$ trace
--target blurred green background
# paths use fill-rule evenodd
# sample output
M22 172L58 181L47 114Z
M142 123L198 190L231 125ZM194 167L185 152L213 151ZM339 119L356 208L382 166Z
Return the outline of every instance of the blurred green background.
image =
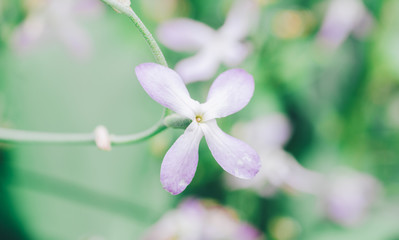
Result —
M167 211L176 207L181 200L189 196L213 199L236 210L239 217L255 226L269 239L381 239L392 240L399 239L399 81L399 0L365 0L364 4L374 21L368 34L358 38L353 33L335 49L322 48L317 39L329 2L312 0L294 1L263 1L258 25L249 38L255 51L239 66L253 74L257 85L254 97L243 111L218 122L227 133L237 121L247 121L267 113L277 111L284 113L291 121L294 131L286 149L306 168L328 173L331 166L346 166L374 176L382 185L382 195L361 224L351 227L341 226L320 215L314 196L281 191L269 198L263 198L249 190L231 191L223 185L223 171L214 160L205 143L201 142L199 165L193 181L181 195L173 196L163 190L159 180L160 165L164 154L182 130L168 130L148 141L138 144L114 147L110 152L99 151L95 146L43 144L1 144L0 165L0 239L21 240L66 239L84 239L91 236L100 236L106 239L137 239ZM99 124L105 125L113 133L121 134L138 132L151 126L161 117L162 108L149 97L140 86L134 73L134 67L141 63L154 61L150 51L139 32L127 18L98 2L95 12L86 15L73 8L69 13L72 27L56 18L47 18L44 33L32 48L22 50L14 44L15 34L34 8L44 7L55 0L44 1L0 0L0 123L2 127L45 132L90 132ZM153 33L162 21L176 17L189 17L217 28L222 25L232 1L226 0L134 0L131 5ZM72 35L76 26L86 34L90 48L85 56L75 55L74 49L65 44L57 31L71 29ZM193 98L204 100L211 81L189 85ZM187 56L162 47L170 67Z

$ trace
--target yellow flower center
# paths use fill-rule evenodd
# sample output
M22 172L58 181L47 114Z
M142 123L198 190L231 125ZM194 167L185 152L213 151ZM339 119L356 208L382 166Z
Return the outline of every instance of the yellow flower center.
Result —
M202 116L198 115L197 115L195 119L199 124L202 120Z

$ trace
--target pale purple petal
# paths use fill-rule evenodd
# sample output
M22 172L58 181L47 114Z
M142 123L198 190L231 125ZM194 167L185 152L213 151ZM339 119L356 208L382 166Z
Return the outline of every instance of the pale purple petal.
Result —
M320 31L318 34L318 38L326 44L330 45L333 48L337 47L343 42L359 23L362 19L366 11L366 10L363 4L360 0L332 0L324 20Z
M202 138L203 134L197 123L193 122L185 131L183 135L179 137L166 154L163 160L161 168L161 182L164 188L169 192L175 195L181 193L187 186L191 182L196 170L197 165L198 161L198 150L200 141Z
M195 199L182 200L183 201L178 208L169 211L153 226L149 230L142 239L145 240L169 240L173 239L186 240L214 240L218 239L239 240L247 240L264 239L257 230L246 223L238 219L236 213L232 210L215 203L209 204L209 200L202 201Z
M254 24L258 18L258 7L257 3L253 0L237 0L233 5L230 11L224 24L220 29L221 33L236 40L241 40L246 37L249 33Z
M152 63L144 63L136 67L136 74L140 83L149 96L162 105L172 110L181 115L191 119L195 117L194 112L194 108L199 105L199 103L191 99L187 89L181 77L173 70L158 64Z
M229 48L229 51L226 51L223 57L223 62L226 66L230 67L234 67L238 65L243 62L245 58L250 54L251 48L250 44L246 44L238 42Z
M281 148L287 143L290 138L292 134L292 127L290 122L288 118L284 115L280 113L274 113L265 115L246 123L238 123L234 125L232 131L234 136L236 136L252 145L256 149L272 149Z
M224 117L234 113L240 110L246 106L250 100L253 94L254 90L254 81L252 76L244 70L240 69L231 69L219 75L212 85L208 94L207 101L203 106L205 113L203 117L204 120L208 120L210 119Z
M189 83L197 81L206 81L211 79L216 73L219 67L221 62L220 57L216 52L211 50L207 48L202 50L192 57L183 60L178 63L175 68L177 72L181 75L185 83Z
M261 166L259 157L255 150L245 143L223 132L217 125L216 120L211 120L205 123L199 124L205 136L208 145L211 152L215 159L224 170L233 175L239 178L246 179L250 179L254 177L258 172Z
M257 229L250 225L246 223L241 223L238 227L236 235L236 239L243 240L259 240L261 236L260 232Z
M353 226L359 223L367 216L369 208L371 207L380 196L381 186L377 179L370 175L364 173L356 172L354 170L343 168L333 170L327 178L321 192L321 196L326 213L330 218L336 222L346 226Z
M194 51L199 49L209 43L214 36L216 31L208 26L200 22L195 21L190 19L177 19L167 22L163 23L157 30L157 34L160 41L162 43L169 48L178 51Z

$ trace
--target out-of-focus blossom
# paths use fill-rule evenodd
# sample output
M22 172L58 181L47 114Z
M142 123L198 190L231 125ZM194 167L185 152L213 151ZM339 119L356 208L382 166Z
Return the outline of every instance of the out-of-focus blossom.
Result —
M273 149L275 150L267 151L257 150L260 157L262 166L257 175L253 179L249 180L234 179L229 176L226 176L226 184L232 189L242 189L247 188L252 189L258 193L261 197L269 197L275 194L278 189L294 190L299 192L311 194L318 194L320 191L320 185L317 183L324 179L321 174L307 169L300 165L293 156L282 149Z
M13 44L16 50L20 52L25 52L37 45L40 41L49 36L54 35L60 39L75 56L82 57L87 57L91 52L92 45L91 40L88 34L77 22L81 16L89 16L98 15L101 9L101 2L94 0L43 0L39 1L31 0L27 0L26 3L28 13L26 18L22 24L15 30L13 37Z
M353 32L359 35L364 35L368 32L371 27L373 22L373 18L366 8L361 0L331 0L321 28L318 34L318 38L320 42L330 48L334 49L342 44L349 35Z
M245 143L224 133L217 125L216 118L225 117L238 111L247 105L253 95L254 83L252 76L245 71L240 69L229 70L219 75L212 85L205 103L201 104L191 98L181 77L174 71L166 67L153 63L145 63L136 67L136 74L140 83L149 96L162 105L191 120L193 122L188 126L183 135L179 137L166 154L163 160L161 168L161 181L165 189L173 194L178 194L184 190L194 177L198 161L198 150L200 141L204 135L206 141L215 159L224 170L237 177L245 179L253 178L259 170L260 166L259 156L252 148Z
M291 136L292 132L292 128L290 123L286 116L277 112L272 114L266 115L258 118L247 123L239 123L235 124L232 131L235 135L239 136L246 141L250 142L253 147L257 149L278 149L283 147L287 142Z
M376 179L369 175L356 172L352 170L340 168L326 175L307 169L302 166L289 154L282 149L283 146L290 136L290 130L288 122L282 115L274 115L258 119L246 124L241 124L235 127L233 132L245 140L254 144L255 150L259 153L262 164L260 171L253 179L244 181L226 176L226 182L229 187L233 189L249 188L255 190L260 196L267 197L273 194L280 188L286 188L313 195L318 198L323 209L324 214L332 220L340 224L347 226L351 226L360 222L365 216L369 207L375 202L379 195L380 189L380 185Z
M322 189L321 187L320 197L322 201L322 205L325 212L330 219L340 224L347 226L352 226L361 222L366 215L369 208L379 197L381 188L379 182L372 176L347 169L341 168L328 175L325 182L320 182Z
M232 189L252 189L258 194L263 197L268 197L274 195L279 188L286 186L288 179L294 177L293 174L297 169L301 167L291 155L284 151L280 149L273 149L275 150L264 152L266 151L258 151L261 161L262 166L257 175L253 179L249 180L245 180L233 178L228 175L225 176L226 184Z
M182 202L178 208L167 213L152 227L142 239L145 240L167 240L171 239L188 240L218 240L222 239L237 240L252 240L261 239L261 234L254 228L248 224L240 221L234 211L211 202L200 201L195 199L189 199Z
M168 47L176 51L199 51L194 56L183 60L177 64L175 69L182 77L186 83L208 80L213 77L222 63L229 67L234 67L241 63L246 57L250 51L250 45L242 42L248 35L253 24L257 18L257 3L252 0L238 0L233 6L229 13L224 25L217 30L215 30L205 24L189 19L179 19L170 21L162 24L158 30L158 36L161 42Z
M233 128L233 133L252 145L260 155L262 166L258 174L252 180L246 180L236 179L226 175L226 182L230 188L235 189L250 188L255 190L260 195L266 197L275 193L278 188L285 184L287 178L292 177L292 172L296 169L300 167L294 158L283 150L283 146L289 139L291 135L291 126L287 118L281 114L272 114L270 115L264 116L247 123L238 123Z

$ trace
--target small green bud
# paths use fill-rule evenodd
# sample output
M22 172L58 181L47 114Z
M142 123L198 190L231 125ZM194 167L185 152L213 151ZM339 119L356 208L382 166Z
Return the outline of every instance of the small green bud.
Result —
M192 121L192 120L177 114L173 114L166 116L163 122L164 122L164 125L171 128L184 129L185 129L189 126Z

